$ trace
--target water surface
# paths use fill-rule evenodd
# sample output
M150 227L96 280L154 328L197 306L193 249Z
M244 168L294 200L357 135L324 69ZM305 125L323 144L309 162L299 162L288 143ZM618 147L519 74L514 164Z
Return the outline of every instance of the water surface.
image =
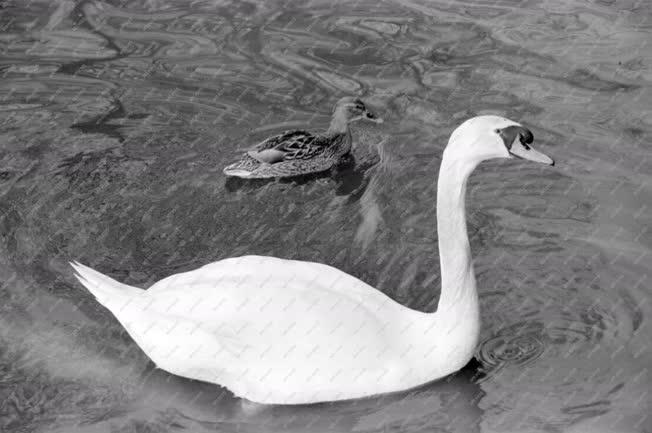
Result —
M647 2L571 0L490 1L255 1L48 1L0 1L0 430L15 432L261 432L265 431L328 432L649 432L649 378L652 307L650 301L652 166L651 158L652 12ZM328 263L360 278L409 307L433 312L439 295L439 267L435 228L436 176L447 136L465 118L484 113L500 114L525 123L534 133L538 147L558 161L554 168L516 161L488 161L469 180L468 219L484 323L475 365L457 375L410 392L352 402L250 411L223 388L170 375L155 369L114 318L75 281L66 262L76 259L127 283L145 287L163 277L227 257L258 254ZM348 94L359 95L386 120L382 126L356 124L354 161L326 176L287 182L226 182L220 171L247 147L273 133L300 126L326 128L334 101Z

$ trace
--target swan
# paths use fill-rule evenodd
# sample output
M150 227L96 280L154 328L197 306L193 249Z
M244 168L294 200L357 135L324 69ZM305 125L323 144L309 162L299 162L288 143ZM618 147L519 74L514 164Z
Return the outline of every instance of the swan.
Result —
M465 220L465 191L469 175L481 161L493 158L520 158L552 165L554 160L532 148L533 135L526 127L505 118L485 115L466 120L453 132L443 153L437 190L437 225L440 256L442 289L436 313L424 313L403 306L367 284L333 267L324 264L260 256L230 258L209 264L192 271L172 275L144 290L123 284L77 262L71 263L77 278L117 319L157 367L175 375L223 385L239 397L261 404L304 404L358 398L409 389L456 372L472 358L479 336L480 319L478 298Z
M224 168L224 174L231 177L252 178L290 177L307 174L323 172L331 168L341 161L351 150L352 140L348 124L362 119L382 124L382 120L371 113L360 99L352 97L344 97L337 101L329 128L323 134L314 134L305 130L296 130L286 131L278 135L267 138L252 149L243 154L240 160Z

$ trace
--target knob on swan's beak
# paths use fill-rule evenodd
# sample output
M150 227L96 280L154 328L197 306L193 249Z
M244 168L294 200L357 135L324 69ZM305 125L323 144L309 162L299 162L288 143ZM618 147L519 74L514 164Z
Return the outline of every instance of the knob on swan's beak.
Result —
M536 150L530 146L534 139L532 132L523 126L517 125L512 125L495 131L501 136L501 137L508 151L511 156L536 162L542 163L553 166L555 163L553 159L542 153Z

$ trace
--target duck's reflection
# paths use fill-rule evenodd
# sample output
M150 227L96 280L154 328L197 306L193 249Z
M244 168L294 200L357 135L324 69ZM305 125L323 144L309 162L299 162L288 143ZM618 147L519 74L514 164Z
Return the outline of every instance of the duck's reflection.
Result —
M336 195L341 196L351 196L354 200L362 194L366 185L365 178L365 174L370 165L356 163L354 157L348 155L343 157L339 164L333 168L323 172L300 175L289 178L245 179L234 177L227 177L225 180L225 190L231 193L239 191L251 191L273 183L300 186L321 180L327 180L331 179L337 184Z

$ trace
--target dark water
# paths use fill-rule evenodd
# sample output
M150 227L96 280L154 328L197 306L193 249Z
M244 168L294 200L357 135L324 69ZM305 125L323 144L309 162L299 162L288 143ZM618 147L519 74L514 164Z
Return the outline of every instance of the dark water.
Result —
M34 1L2 0L0 14L0 430L10 432L280 432L450 432L652 432L649 414L651 306L652 114L652 9L647 1L536 0L516 2L334 1ZM245 254L260 254L328 263L362 279L409 307L433 311L440 287L435 227L435 183L443 146L454 127L469 116L494 112L522 122L533 129L539 148L558 160L554 169L511 160L486 162L471 179L468 198L469 226L484 319L477 368L408 393L343 403L251 411L221 387L178 378L155 369L112 316L73 280L67 261L77 259L130 284L146 286L165 276L223 258ZM383 126L356 125L354 162L328 176L291 182L253 183L226 182L220 170L248 146L275 132L296 126L327 127L333 102L348 94L361 95L386 121Z

